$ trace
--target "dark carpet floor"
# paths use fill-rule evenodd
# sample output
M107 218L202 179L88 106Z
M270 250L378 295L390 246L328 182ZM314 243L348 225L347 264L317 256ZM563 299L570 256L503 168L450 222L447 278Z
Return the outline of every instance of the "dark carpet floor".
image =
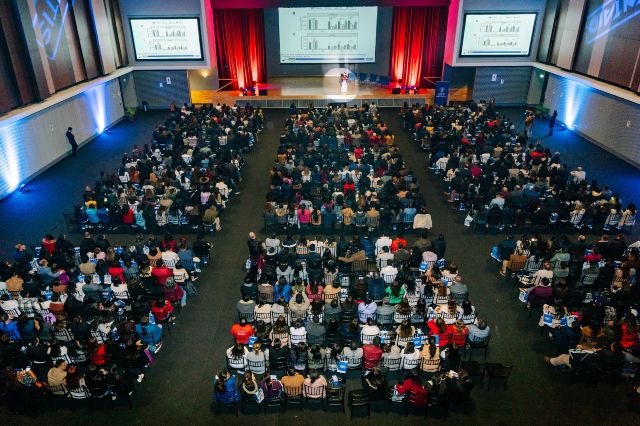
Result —
M220 418L210 412L213 376L225 366L224 352L231 342L229 329L236 316L235 306L244 274L243 267L247 256L245 242L248 231L261 229L263 204L268 185L267 173L273 161L280 129L286 117L286 111L268 110L265 129L255 150L248 155L240 194L230 203L222 221L223 230L213 238L215 260L203 273L198 283L200 292L188 302L150 371L138 391L133 410L121 407L109 416L102 409L92 413L83 408L73 412L65 408L30 419L8 414L5 406L0 408L2 424L223 424L245 424L250 423L323 425L348 423L348 416L336 411L325 414L317 408L303 412L289 411L284 417L275 413L257 417L227 414ZM446 257L457 262L470 290L470 296L480 315L490 323L493 335L487 360L514 364L514 370L506 392L497 386L488 392L479 388L474 389L468 415L453 410L448 420L450 424L566 424L576 422L587 424L637 424L638 416L628 410L625 393L629 390L625 382L590 384L546 367L542 359L549 349L536 324L537 320L528 316L499 278L495 264L488 260L489 249L500 237L496 235L475 235L462 225L462 216L452 212L444 201L439 180L426 170L423 154L409 143L394 110L384 110L383 115L394 132L405 159L418 178L433 218L434 228L431 234L444 233L448 242ZM0 204L0 217L5 225L2 245L6 251L16 240L35 241L45 232L63 230L62 214L77 199L88 177L117 166L121 153L135 143L146 141L151 128L162 115L143 113L135 124L123 123L115 127L109 141L104 136L81 150L75 158L67 159L32 182L32 193L10 196ZM414 415L407 420L397 414L386 415L377 406L370 422L360 414L355 424L393 424L399 421L409 424L425 423L422 418ZM42 209L36 212L28 206L22 207L21 196L31 196ZM571 142L578 149L592 149L593 145L583 142ZM109 236L112 242L123 243L131 236ZM358 387L358 379L348 381L348 388ZM440 419L429 418L428 422L445 423ZM585 169L591 174L592 166L584 162ZM50 187L50 177L57 183Z

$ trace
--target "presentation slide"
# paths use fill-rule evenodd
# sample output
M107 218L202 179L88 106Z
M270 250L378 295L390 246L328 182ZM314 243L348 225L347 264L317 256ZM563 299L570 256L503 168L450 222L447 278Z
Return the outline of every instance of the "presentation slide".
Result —
M530 53L532 38L536 20L536 13L495 13L493 14L465 14L464 21L464 28L460 52L460 56L528 56Z
M129 18L136 60L142 61L147 60L203 60L201 45L199 18Z
M279 8L280 63L375 63L376 26L377 22L377 7L312 7L308 8Z

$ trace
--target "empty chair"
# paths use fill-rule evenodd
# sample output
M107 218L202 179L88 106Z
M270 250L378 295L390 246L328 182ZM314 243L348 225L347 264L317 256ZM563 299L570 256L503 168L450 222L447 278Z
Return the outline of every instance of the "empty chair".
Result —
M506 391L507 387L508 379L514 366L505 365L498 363L486 363L485 370L488 377L487 390L489 390L493 379L503 380L503 390Z
M349 391L348 398L348 404L350 408L351 412L351 422L353 419L354 409L360 407L366 407L369 420L371 417L371 405L369 395L367 391L360 389L356 390Z

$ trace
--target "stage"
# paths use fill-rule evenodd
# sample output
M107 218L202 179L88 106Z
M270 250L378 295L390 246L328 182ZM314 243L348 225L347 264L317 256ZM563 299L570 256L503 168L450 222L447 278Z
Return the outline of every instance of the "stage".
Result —
M421 88L419 94L391 94L391 87L385 87L370 83L354 81L349 81L347 93L340 93L339 75L328 75L324 76L292 77L270 77L268 83L258 85L260 90L267 89L267 95L261 96L241 96L240 91L203 91L191 90L191 100L193 104L199 104L210 103L214 104L221 103L245 105L247 103L265 108L287 108L293 103L299 107L307 107L311 102L315 106L325 106L330 103L347 103L351 105L358 105L375 102L379 107L400 107L406 102L410 104L415 103L433 102L434 89Z

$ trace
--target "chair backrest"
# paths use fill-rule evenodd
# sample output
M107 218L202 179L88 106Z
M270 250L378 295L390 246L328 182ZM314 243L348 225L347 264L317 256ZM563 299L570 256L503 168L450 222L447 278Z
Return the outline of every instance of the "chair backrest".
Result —
M388 370L391 371L395 371L400 369L401 368L402 360L401 358L389 358L383 357L382 360L382 366Z
M266 370L266 360L262 360L258 361L247 360L247 366L249 370L256 374L263 374Z
M369 262L365 259L366 260L356 260L352 262L351 263L351 272L363 272L367 270L367 262Z
M393 321L395 313L387 314L380 314L376 313L376 322L383 325L386 324L388 325L393 323Z
M327 390L327 401L330 405L338 403L338 404L342 404L343 400L344 400L345 390L344 386L340 386L336 387L329 387Z
M420 366L422 361L421 358L414 359L408 358L406 358L406 357L402 359L402 368L406 370L412 370Z
M322 347L324 347L324 343L325 339L324 340L324 335L320 336L316 335L307 335L307 343L309 346L318 345Z
M302 396L302 387L293 387L291 386L283 385L283 389L285 394L288 398L294 397L298 397Z
M89 393L87 388L83 386L81 386L75 389L69 389L68 392L69 397L73 399L86 399L91 397L90 393Z
M258 312L259 313L254 313L253 317L256 322L261 320L265 322L266 323L271 323L272 319L272 315L271 312L266 313Z
M62 385L56 386L52 386L45 384L44 386L50 394L57 395L67 395L68 393L66 386Z
M307 385L307 383L303 384L303 392L305 397L314 398L319 398L325 395L325 386L313 386Z
M468 342L470 346L472 346L476 348L484 348L488 346L490 339L491 335L485 337L472 339L469 338L467 341Z

